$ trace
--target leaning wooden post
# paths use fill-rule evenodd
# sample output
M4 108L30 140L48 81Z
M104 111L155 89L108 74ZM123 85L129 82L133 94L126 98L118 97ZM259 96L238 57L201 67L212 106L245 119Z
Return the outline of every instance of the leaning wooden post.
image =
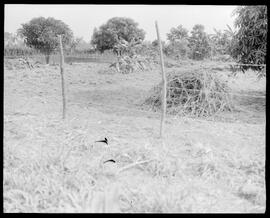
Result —
M63 108L62 115L62 119L65 119L66 111L66 106L65 91L64 74L64 56L63 52L62 39L61 35L58 35L59 39L60 51L60 71L61 77L62 93L62 98Z
M164 125L166 113L166 84L167 84L165 72L164 65L163 54L162 50L162 46L159 33L158 25L157 20L155 23L157 35L159 46L160 58L162 74L162 83L163 87L162 94L162 113L161 118L160 131L160 135L161 139L163 139Z

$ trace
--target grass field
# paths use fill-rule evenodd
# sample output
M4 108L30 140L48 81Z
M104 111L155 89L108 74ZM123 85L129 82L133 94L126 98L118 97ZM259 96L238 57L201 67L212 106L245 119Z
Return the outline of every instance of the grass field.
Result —
M167 116L165 124L165 144L167 149L162 148L159 138L160 114L142 110L141 104L151 88L160 82L161 78L159 67L150 71L141 71L130 74L119 74L106 70L109 64L95 63L65 64L65 77L67 100L67 116L65 120L61 120L62 104L59 66L45 65L33 69L13 67L8 67L5 60L4 83L4 177L3 181L4 197L4 212L75 212L174 213L264 213L266 204L265 179L265 99L242 96L235 97L236 111L218 114L214 117L205 119ZM266 79L257 80L253 71L233 77L228 76L229 72L221 70L220 75L226 78L232 90L241 94L256 95L265 95ZM180 69L195 67L207 63L201 62L183 64ZM94 141L108 137L109 145ZM208 62L212 66L220 67L220 63ZM102 163L113 158L115 163Z

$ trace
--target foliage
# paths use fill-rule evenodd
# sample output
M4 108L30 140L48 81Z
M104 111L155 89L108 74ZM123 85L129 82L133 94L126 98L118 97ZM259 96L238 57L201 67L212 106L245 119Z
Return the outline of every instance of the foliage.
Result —
M7 32L4 32L4 46L6 47L10 47L14 45L15 44L16 44L17 39L15 35L11 33Z
M113 48L118 42L118 40L123 39L128 42L130 42L133 40L137 41L141 41L144 39L145 35L145 31L142 29L138 28L138 23L137 23L133 20L131 18L119 17L114 17L107 21L107 23L102 25L97 31L96 27L92 36L91 44L99 51L103 52L106 50L113 49Z
M132 56L135 54L135 48L142 43L140 42L142 41L136 41L133 39L129 42L120 37L120 38L114 46L113 48L113 52L119 56L126 54Z
M196 24L193 28L191 32L191 35L188 40L189 40L189 46L191 50L191 58L197 60L201 60L210 55L210 46L209 44L207 35L205 31L204 30L204 26L200 24Z
M21 56L32 55L38 53L34 49L27 47L22 38L21 38L17 35L7 32L5 32L4 35L4 55L7 56Z
M73 39L67 51L69 52L67 53L74 54L82 54L95 53L95 51L91 45L91 44L86 42L82 37L75 37L77 38Z
M141 56L137 54L136 53L137 48L141 47L141 42L139 41L135 41L134 39L130 42L128 42L122 38L116 42L118 43L114 45L113 50L117 55L117 61L111 64L110 67L114 67L117 71L118 72L125 73L131 73L135 71L137 69L143 70L147 69L146 65L145 65L147 61Z
M168 42L170 43L166 45L164 52L167 56L177 59L182 58L186 58L189 52L188 41L187 39L182 39L184 40L179 40L171 42Z
M70 52L73 53L76 48L83 40L83 38L81 37L77 37L71 41L69 48Z
M234 34L231 29L222 31L214 28L215 34L212 34L208 35L209 39L209 43L211 47L211 56L222 55L228 55L231 48L232 41Z
M158 55L159 57L159 43L157 39L155 40L153 40L149 48L147 48L151 50L151 52L150 56L152 56L154 60L155 59L156 59ZM167 46L165 42L166 41L162 41L161 39L162 50L165 55L166 53L166 46Z
M235 36L234 41L234 47L231 52L231 54L239 63L246 64L266 64L267 39L267 6L240 6L234 11L234 15L238 15L235 21L235 26L238 30ZM241 66L242 72L250 68L257 70L262 70L262 67L246 66Z
M229 41L229 44L226 50L227 53L231 56L233 50L236 42L235 38L236 34L236 31L232 29L229 25L227 25L227 29L224 30L225 35L226 34Z
M164 52L166 55L171 57L175 59L184 58L186 57L188 52L189 52L188 43L188 30L186 29L181 25L180 25L175 28L171 28L170 32L167 34L167 38L169 41L164 50Z
M136 54L140 54L142 56L146 57L147 59L151 59L152 61L156 60L159 56L159 50L158 46L155 46L156 40L152 41L154 42L149 41L145 41L141 42L140 46L135 47L135 50Z
M188 30L186 29L181 25L180 25L175 28L171 28L170 33L167 34L167 38L170 42L174 42L178 40L182 40L187 38L188 36Z
M59 20L52 18L37 17L39 18L34 18L28 23L22 24L22 28L18 29L18 34L25 38L26 45L39 51L44 54L49 58L49 55L57 48L59 44L58 35L62 35L62 40L64 48L65 47L70 44L73 38L73 34L69 27L65 23ZM49 61L49 59L46 60Z
M157 39L155 40L153 40L151 44L153 45L151 46L158 47L159 47L159 43ZM165 41L163 41L161 40L162 47L164 48L165 46Z

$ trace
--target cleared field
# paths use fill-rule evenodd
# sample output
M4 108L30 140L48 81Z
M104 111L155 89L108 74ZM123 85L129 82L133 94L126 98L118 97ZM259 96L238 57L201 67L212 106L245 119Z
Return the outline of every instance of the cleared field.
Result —
M230 113L222 113L209 119L198 119L168 116L166 120L165 142L168 149L164 151L158 138L159 132L160 114L142 110L141 104L150 89L160 82L160 69L123 75L105 70L110 64L92 63L80 63L82 64L65 65L65 77L67 93L67 120L61 120L62 105L59 67L42 65L38 68L28 69L5 68L4 79L4 212L122 212L213 213L264 213L266 204L265 179L265 98L235 97L238 110ZM231 88L240 94L257 95L265 95L265 79L258 81L252 71L236 77L228 77L228 72L220 70L220 75L226 77ZM203 62L184 64L179 69L198 66ZM108 137L109 145L94 142ZM117 162L113 164L103 164L103 162L112 158ZM209 64L220 66L218 62Z

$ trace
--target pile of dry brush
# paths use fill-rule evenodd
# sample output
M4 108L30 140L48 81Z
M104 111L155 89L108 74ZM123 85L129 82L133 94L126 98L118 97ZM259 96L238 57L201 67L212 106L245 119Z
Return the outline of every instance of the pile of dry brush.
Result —
M231 111L233 107L232 106L228 91L229 91L227 84L214 74L216 73L210 71L194 70L195 71L181 72L173 71L168 73L167 80L167 111L169 114L180 115L190 115L198 117L205 116L210 116L220 111ZM162 86L160 83L151 90L149 95L144 102L143 105L148 107L150 106L152 110L159 110L161 107L161 96Z

